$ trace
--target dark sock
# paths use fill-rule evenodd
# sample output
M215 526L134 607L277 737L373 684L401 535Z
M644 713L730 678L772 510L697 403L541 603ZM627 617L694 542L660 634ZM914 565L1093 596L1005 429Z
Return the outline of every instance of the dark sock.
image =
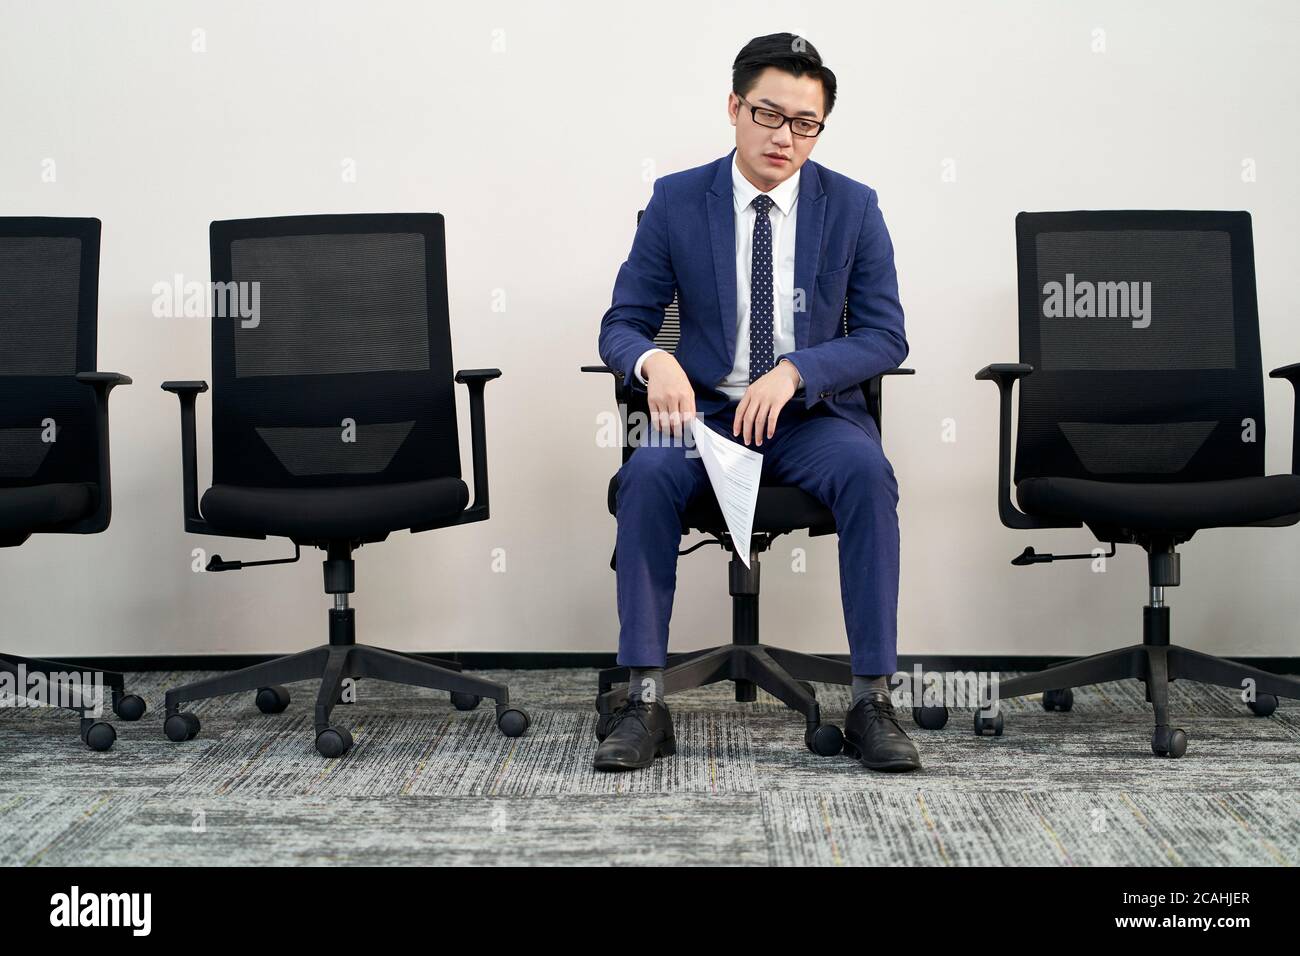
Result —
M870 692L879 691L890 692L885 675L853 675L852 682L852 698L854 706Z
M657 701L662 702L664 694L664 668L638 668L634 667L629 669L628 700L643 701L647 703Z

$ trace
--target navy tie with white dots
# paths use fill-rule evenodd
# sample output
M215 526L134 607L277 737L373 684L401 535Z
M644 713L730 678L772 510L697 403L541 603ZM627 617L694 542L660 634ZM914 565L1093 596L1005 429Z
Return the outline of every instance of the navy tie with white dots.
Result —
M772 252L772 230L769 212L775 202L768 196L760 194L753 199L752 204L756 211L752 242L749 336L749 379L751 383L772 369L774 348L773 329L774 318Z

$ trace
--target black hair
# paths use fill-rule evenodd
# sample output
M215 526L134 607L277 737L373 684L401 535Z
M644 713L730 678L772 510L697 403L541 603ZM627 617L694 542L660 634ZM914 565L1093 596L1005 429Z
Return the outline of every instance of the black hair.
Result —
M834 73L824 65L818 51L808 40L790 33L778 33L751 39L739 52L733 64L732 73L733 92L742 97L749 93L764 70L772 67L799 77L807 75L821 81L824 92L825 115L829 115L836 99L836 79Z

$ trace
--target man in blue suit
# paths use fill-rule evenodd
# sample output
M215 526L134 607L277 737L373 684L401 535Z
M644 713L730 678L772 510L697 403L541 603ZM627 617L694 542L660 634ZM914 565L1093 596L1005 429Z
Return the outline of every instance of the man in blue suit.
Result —
M677 440L693 417L764 454L764 481L799 486L831 509L838 529L842 602L851 652L854 702L844 732L866 766L883 770L917 770L920 757L894 715L886 678L896 670L896 617L899 562L896 481L860 388L862 381L899 365L908 354L890 239L872 189L808 160L835 101L836 79L807 40L785 33L753 39L736 57L727 111L735 131L735 150L723 159L657 180L600 326L599 353L610 369L646 385L655 439L631 454L618 475L616 563L621 665L631 668L628 702L616 712L594 761L599 770L642 768L675 750L672 722L662 694L683 509L697 494L711 494L702 460ZM653 341L675 292L680 305L681 339L674 355L656 348ZM843 334L842 313L848 298L848 335Z

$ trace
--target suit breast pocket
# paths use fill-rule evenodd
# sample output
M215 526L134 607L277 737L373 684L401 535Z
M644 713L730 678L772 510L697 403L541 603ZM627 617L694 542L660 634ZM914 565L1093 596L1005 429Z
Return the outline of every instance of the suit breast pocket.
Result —
M843 315L851 264L838 269L817 275L815 281L812 321L815 328L821 328L824 324L830 327L838 327Z
M847 279L852 263L849 263L837 269L820 273L815 278L818 283L839 281L843 279Z

